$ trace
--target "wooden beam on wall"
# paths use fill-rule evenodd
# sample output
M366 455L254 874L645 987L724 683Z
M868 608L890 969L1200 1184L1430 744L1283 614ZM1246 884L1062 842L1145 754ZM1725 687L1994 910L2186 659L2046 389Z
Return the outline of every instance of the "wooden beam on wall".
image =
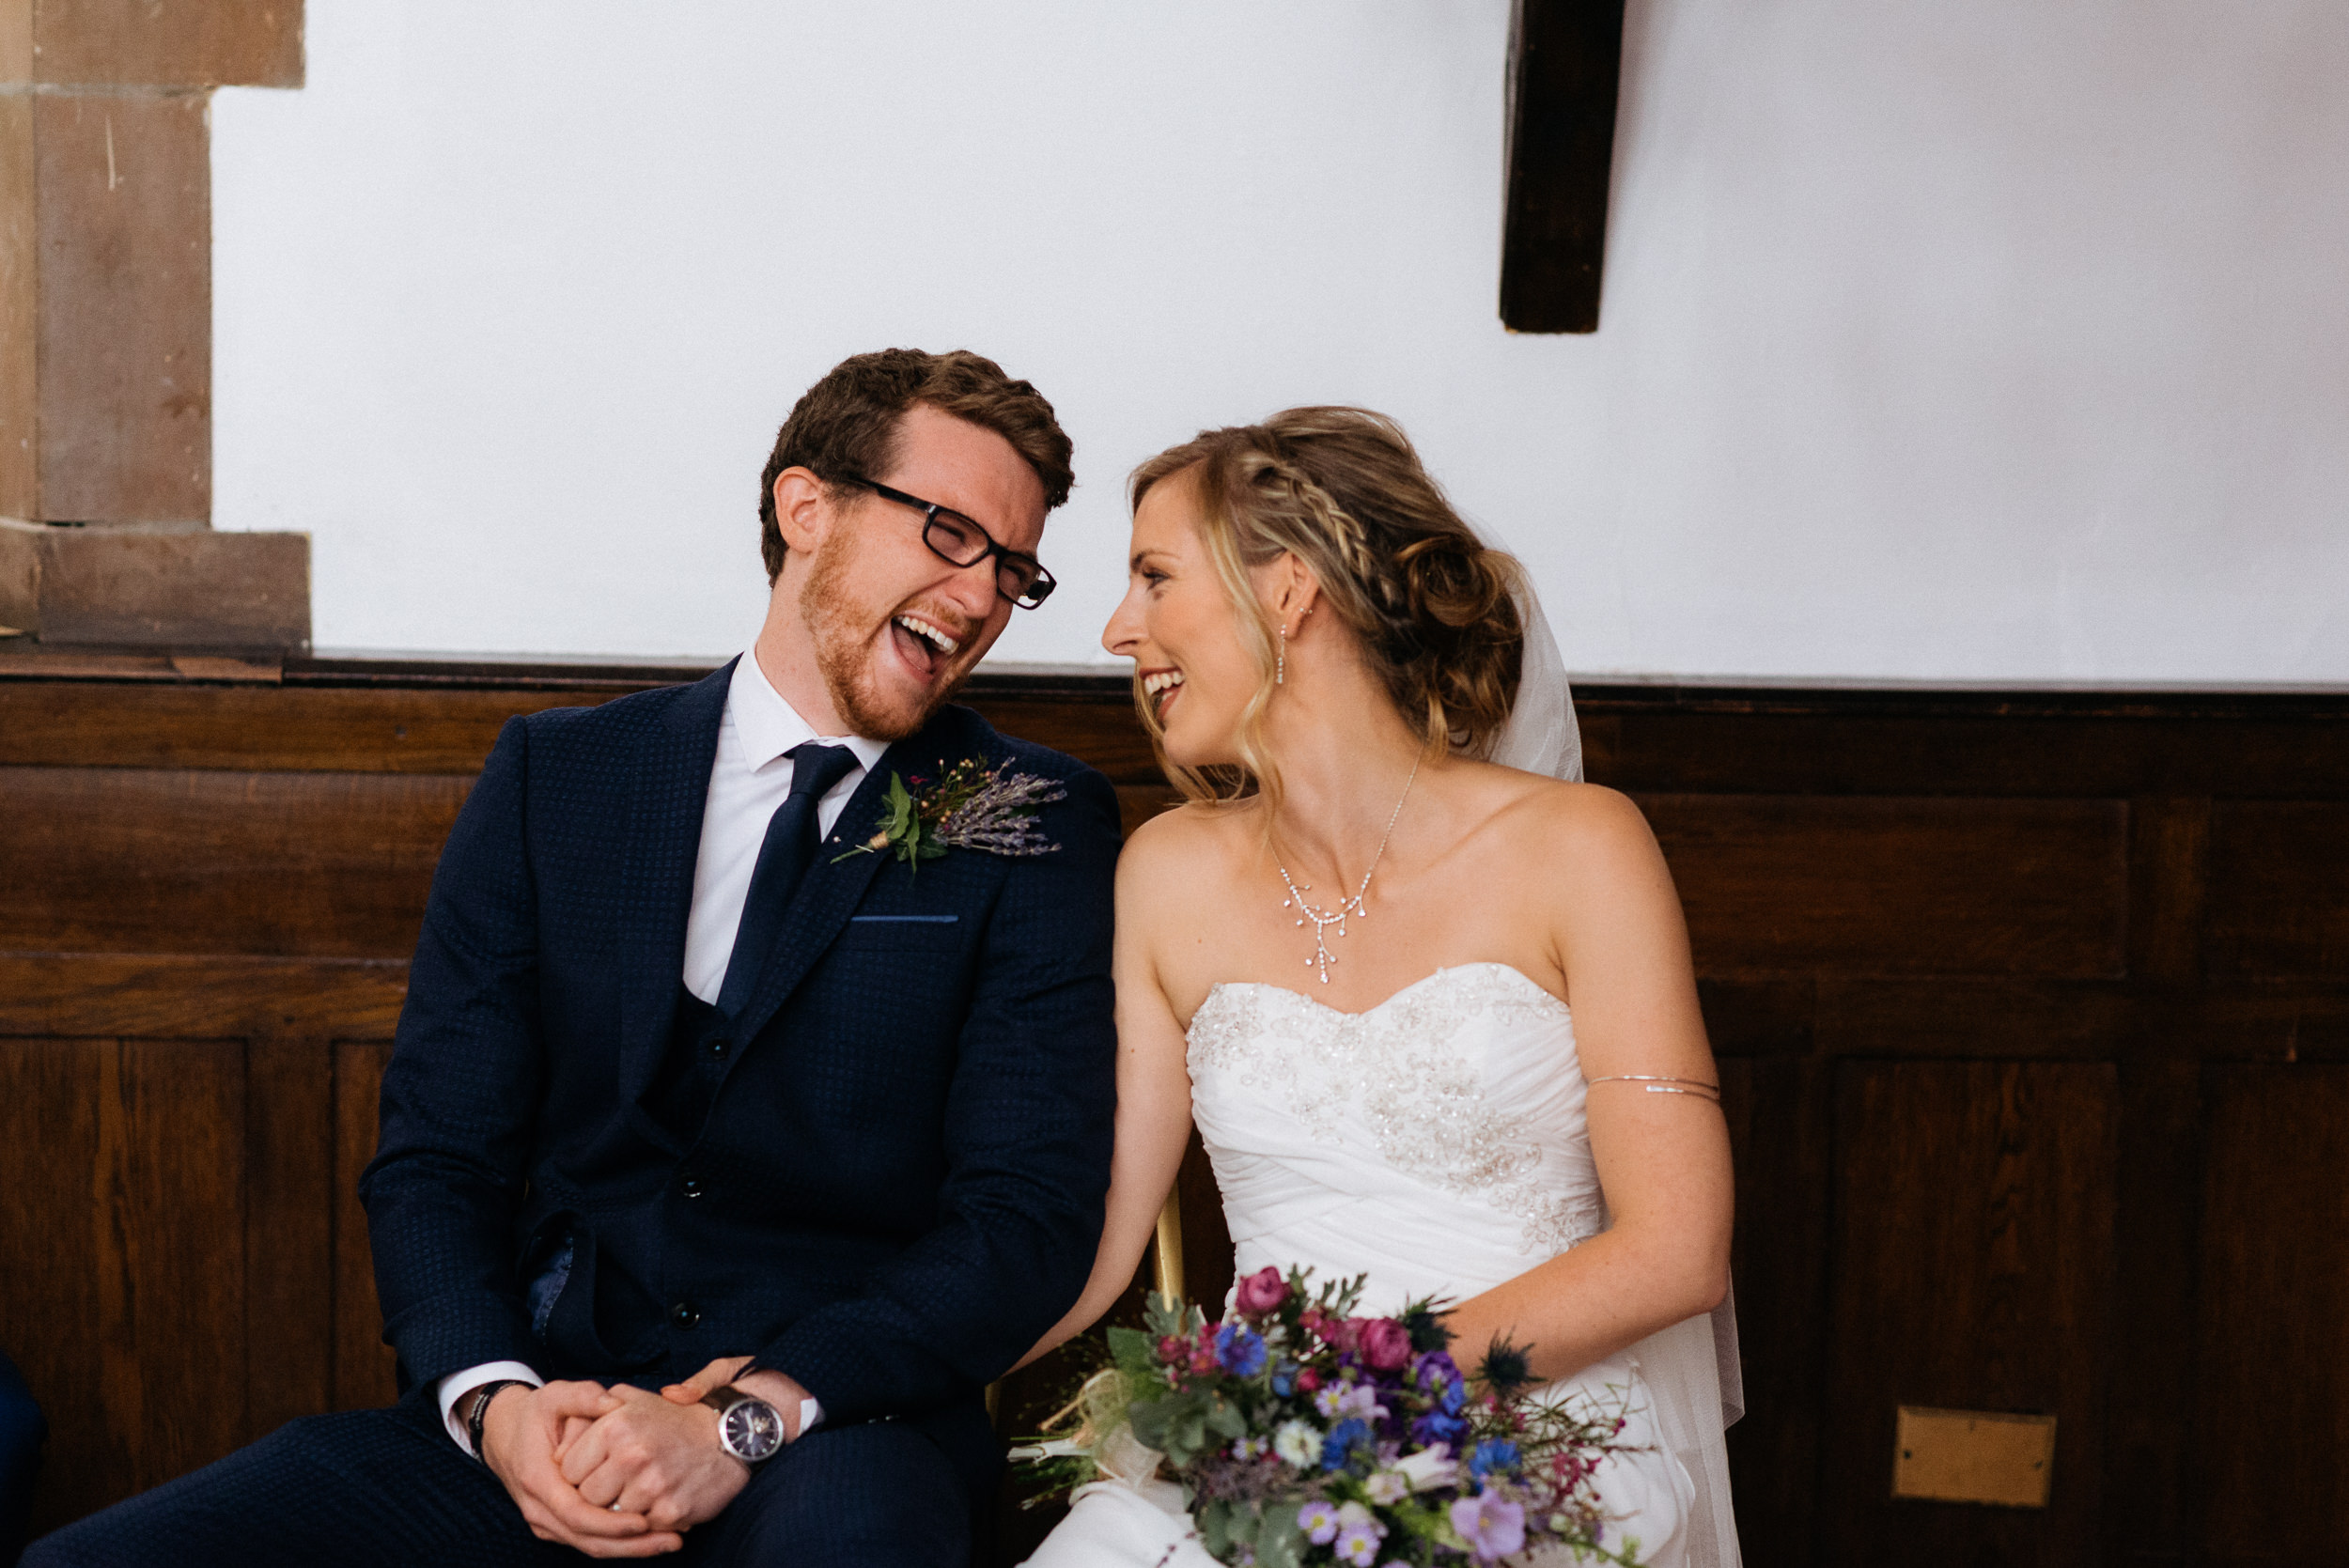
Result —
M1625 16L1625 0L1517 0L1512 20L1501 314L1505 327L1522 333L1594 333L1598 327L1609 193Z

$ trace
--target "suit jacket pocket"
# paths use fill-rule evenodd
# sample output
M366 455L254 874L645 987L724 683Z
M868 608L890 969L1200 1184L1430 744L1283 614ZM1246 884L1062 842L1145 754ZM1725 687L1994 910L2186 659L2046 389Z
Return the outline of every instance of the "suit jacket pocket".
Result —
M596 1233L574 1216L567 1216L571 1221L553 1255L566 1261L560 1280L538 1279L549 1294L533 1301L534 1327L539 1328L557 1375L605 1376L647 1366L660 1359L663 1346L661 1307L632 1278L602 1255Z
M860 915L851 917L834 944L835 949L863 953L904 952L953 953L961 950L965 931L958 915Z

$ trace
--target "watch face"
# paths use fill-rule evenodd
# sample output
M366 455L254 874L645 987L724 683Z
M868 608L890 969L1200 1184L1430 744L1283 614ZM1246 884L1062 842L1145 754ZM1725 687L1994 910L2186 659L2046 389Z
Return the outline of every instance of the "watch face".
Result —
M755 1464L769 1458L783 1445L784 1430L780 1415L771 1405L757 1399L745 1399L736 1402L721 1415L721 1436L723 1446L738 1458Z

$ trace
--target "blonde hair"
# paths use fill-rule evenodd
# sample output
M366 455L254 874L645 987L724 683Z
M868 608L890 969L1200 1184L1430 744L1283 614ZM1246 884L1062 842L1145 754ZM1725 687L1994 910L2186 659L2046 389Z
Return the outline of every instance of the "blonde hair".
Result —
M1313 570L1326 606L1352 630L1397 710L1430 750L1486 755L1506 721L1521 677L1524 632L1515 594L1522 570L1513 556L1486 547L1450 505L1397 424L1383 414L1348 407L1307 407L1284 411L1256 425L1209 430L1143 463L1129 482L1134 508L1159 483L1181 476L1193 487L1204 546L1237 609L1241 636L1259 665L1262 679L1241 713L1237 766L1196 768L1176 765L1165 753L1162 728L1137 678L1134 697L1163 771L1192 802L1230 802L1258 792L1276 809L1281 796L1278 768L1265 742L1265 717L1275 689L1277 625L1257 598L1249 572L1286 551Z

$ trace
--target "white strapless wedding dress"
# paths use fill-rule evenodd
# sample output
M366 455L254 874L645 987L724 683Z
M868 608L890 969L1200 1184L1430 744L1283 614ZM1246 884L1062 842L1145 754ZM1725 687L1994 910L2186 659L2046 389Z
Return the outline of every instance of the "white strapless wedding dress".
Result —
M1512 967L1482 962L1435 972L1363 1014L1345 1014L1277 985L1219 985L1193 1017L1187 1040L1194 1114L1221 1188L1239 1273L1303 1265L1320 1281L1369 1275L1362 1312L1389 1312L1418 1296L1471 1297L1605 1230L1608 1219L1586 1130L1583 1081L1568 1007ZM1614 1545L1630 1535L1654 1568L1737 1568L1722 1442L1724 1414L1710 1319L1700 1316L1663 1331L1554 1387L1629 1409L1622 1440L1639 1450L1610 1457L1597 1478ZM1070 1514L1030 1560L1030 1568L1211 1568L1170 1482L1135 1488L1106 1481L1078 1490Z

